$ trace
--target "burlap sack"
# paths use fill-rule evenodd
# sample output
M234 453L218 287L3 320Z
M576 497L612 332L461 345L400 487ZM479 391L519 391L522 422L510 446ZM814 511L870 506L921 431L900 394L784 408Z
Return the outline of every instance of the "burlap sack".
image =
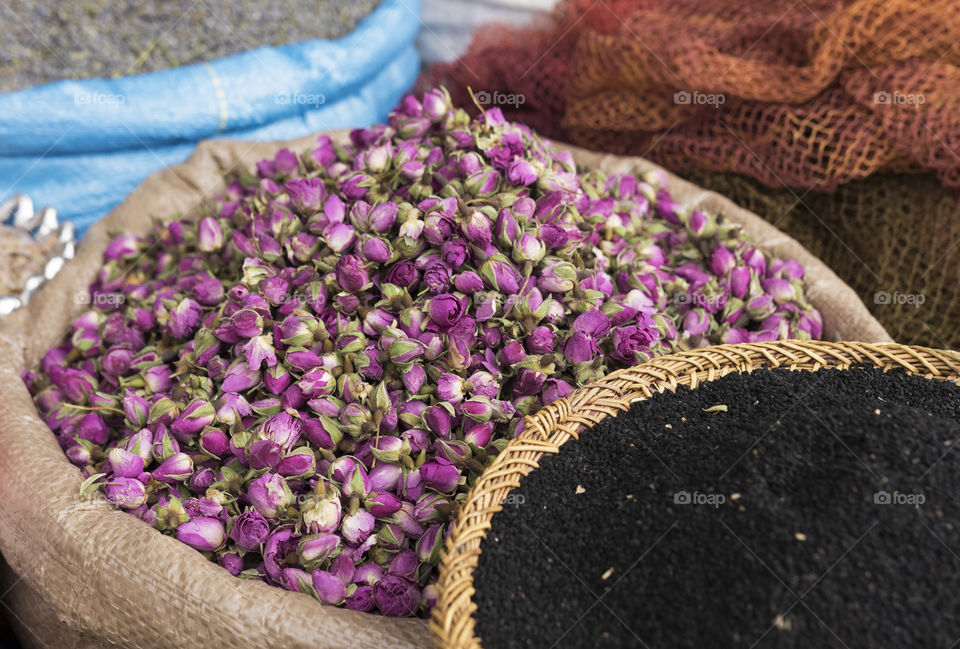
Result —
M151 217L166 219L192 211L201 200L222 188L221 169L247 167L283 146L305 151L316 139L309 137L284 143L205 142L186 163L153 174L118 207L86 234L76 258L23 309L0 324L0 384L4 396L0 410L0 550L11 568L0 577L4 603L16 614L15 625L26 646L61 649L121 646L130 649L274 647L313 649L399 649L431 646L427 625L419 619L391 619L321 605L309 597L254 582L236 579L192 549L100 501L80 502L77 496L82 474L66 460L52 434L38 417L19 375L24 368L33 367L83 309L83 297L100 263L110 230L148 231ZM743 224L755 240L777 254L795 258L806 266L808 294L824 315L827 338L887 342L889 338L852 291L805 249L758 217L736 207L727 200L671 176L674 195L683 202L718 211ZM577 151L578 162L615 171L640 171L653 167L645 161Z

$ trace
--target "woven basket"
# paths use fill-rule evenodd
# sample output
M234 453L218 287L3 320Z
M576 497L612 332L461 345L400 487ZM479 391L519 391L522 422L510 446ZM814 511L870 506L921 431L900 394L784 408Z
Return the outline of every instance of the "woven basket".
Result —
M711 381L735 372L749 372L757 368L782 368L815 371L825 368L846 368L856 364L870 364L886 369L900 368L911 374L941 380L957 380L960 376L960 353L887 343L874 344L853 342L784 341L780 342L717 346L661 357L639 366L614 372L601 380L576 391L568 398L554 403L526 419L523 433L509 444L477 481L460 511L445 545L439 572L439 597L430 622L436 645L441 649L481 649L480 639L475 636L473 572L478 563L481 543L508 493L520 484L520 480L534 470L543 456L558 453L562 445L607 417L629 409L634 401L684 385L694 388L703 381Z

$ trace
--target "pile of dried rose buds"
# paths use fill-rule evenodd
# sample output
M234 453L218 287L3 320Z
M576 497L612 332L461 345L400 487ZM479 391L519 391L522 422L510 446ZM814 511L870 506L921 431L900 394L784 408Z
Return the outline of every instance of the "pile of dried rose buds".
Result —
M435 570L448 521L477 475L520 428L524 416L607 373L671 351L716 343L819 337L821 317L803 297L803 268L752 247L733 223L674 203L657 172L642 178L577 170L569 152L556 151L522 125L507 123L495 107L473 121L440 90L403 100L386 125L353 132L346 147L321 136L317 148L300 156L286 149L228 185L225 194L195 217L157 227L149 237L120 234L105 251L105 265L90 288L92 308L78 318L65 342L46 353L40 370L24 374L40 411L73 463L85 471L84 494L102 493L115 505L211 557L232 574L307 593L329 604L390 615L423 615L436 599Z

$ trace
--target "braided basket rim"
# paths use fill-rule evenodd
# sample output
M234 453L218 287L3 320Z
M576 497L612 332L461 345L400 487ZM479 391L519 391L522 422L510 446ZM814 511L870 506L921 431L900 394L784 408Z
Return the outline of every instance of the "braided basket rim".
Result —
M702 382L715 380L733 372L750 372L759 368L784 368L813 371L826 368L845 369L858 364L871 364L884 370L902 369L910 374L940 380L960 380L960 352L891 343L789 341L720 345L663 356L637 366L616 371L527 417L523 432L509 443L477 480L459 511L444 546L439 569L438 598L430 620L430 627L437 649L481 649L481 640L475 635L473 571L477 567L481 544L495 514L502 509L502 503L511 490L519 486L520 480L539 466L538 462L545 455L558 453L562 445L607 417L627 410L634 401L685 385L693 389Z

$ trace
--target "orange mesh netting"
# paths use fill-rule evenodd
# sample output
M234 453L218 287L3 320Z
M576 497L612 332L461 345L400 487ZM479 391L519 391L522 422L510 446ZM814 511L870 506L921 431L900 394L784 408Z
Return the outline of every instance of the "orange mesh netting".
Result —
M873 291L930 292L916 321L879 308L874 312L902 342L960 346L960 256L949 254L957 211L956 189L960 184L960 96L960 3L942 0L921 3L907 0L775 0L745 3L740 0L567 0L542 24L521 28L493 25L479 29L467 54L456 63L436 64L425 72L420 85L446 84L460 105L472 106L468 85L487 105L499 105L509 118L521 120L549 136L591 148L646 157L678 173L715 172L705 184L738 199L800 238L857 289L873 309ZM782 191L785 186L798 190L793 201L768 213L756 207L767 187ZM929 267L906 268L895 255L905 247L930 251ZM837 241L818 249L808 231L791 230L791 224L811 221ZM749 186L721 176L732 172L760 181ZM781 217L796 209L811 212L806 219ZM894 190L866 181L879 173ZM921 207L936 204L935 215ZM890 278L888 267L903 273ZM922 180L908 174L926 173Z

